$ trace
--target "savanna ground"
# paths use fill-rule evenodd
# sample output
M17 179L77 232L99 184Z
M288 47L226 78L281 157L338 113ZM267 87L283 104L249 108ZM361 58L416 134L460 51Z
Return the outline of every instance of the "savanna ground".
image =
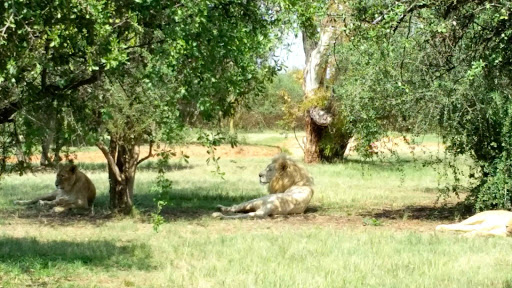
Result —
M155 208L150 189L157 175L154 161L143 165L137 175L135 201L140 213L130 218L115 217L107 213L108 187L106 168L100 153L91 148L77 154L76 160L97 186L98 194L94 215L79 215L55 216L36 208L14 207L12 200L30 198L53 189L54 173L50 171L22 176L8 175L0 182L0 287L359 287L512 287L512 242L510 238L464 237L448 233L434 233L437 224L457 221L460 216L453 204L460 200L455 197L438 200L439 191L449 179L439 167L423 164L443 154L434 137L427 137L416 149L415 157L411 157L409 148L402 146L400 161L389 158L365 162L350 154L343 163L309 165L305 166L315 178L315 194L306 215L272 218L267 220L223 221L210 218L216 204L227 205L265 195L265 189L259 185L257 175L280 149L300 160L300 150L293 136L270 133L242 134L242 145L234 149L227 147L217 148L224 180L211 172L214 168L205 164L205 148L194 146L183 148L191 157L189 163L172 159L166 176L173 181L170 206L162 211L168 221L155 233L147 215ZM468 163L460 161L459 165L463 170Z

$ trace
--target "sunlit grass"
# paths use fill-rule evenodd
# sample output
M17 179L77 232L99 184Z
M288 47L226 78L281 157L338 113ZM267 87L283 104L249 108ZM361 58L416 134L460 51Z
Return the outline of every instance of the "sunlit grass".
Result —
M273 131L264 131L262 132L254 133L244 132L238 133L238 137L241 144L262 145L275 146L279 144L288 139L297 137L300 139L305 136L305 132L301 131L297 131L296 133L287 131L289 132L282 131L284 132L277 133Z
M114 221L98 226L88 224L63 227L39 226L24 223L12 231L4 232L0 235L0 243L9 243L0 259L0 268L3 272L2 285L6 287L18 287L30 284L54 286L67 285L83 287L120 287L124 286L147 287L405 287L507 287L512 275L510 271L512 247L510 239L496 238L462 238L450 235L397 231L383 227L325 226L288 224L284 221L217 221L204 219L193 221L181 221L165 224L156 235L149 225L130 220Z
M164 214L169 221L155 234L146 214L154 210L151 188L157 175L154 163L147 163L137 172L135 202L140 213L132 218L101 219L108 206L108 179L104 164L78 163L95 184L99 193L95 208L97 216L76 216L70 220L30 212L37 208L16 207L11 202L16 199L26 199L53 190L54 173L28 174L24 176L8 175L1 180L0 188L0 287L44 286L48 287L512 287L511 239L478 237L466 238L451 234L436 234L433 228L439 223L453 220L450 216L441 219L433 217L411 219L397 212L398 219L377 216L380 210L403 211L420 206L434 211L439 189L451 180L423 162L429 157L415 159L403 157L400 163L392 159L365 162L351 156L344 163L304 165L315 179L315 194L310 205L313 209L306 216L250 221L220 221L209 217L217 204L227 205L265 195L265 187L258 185L258 174L270 161L265 158L221 158L220 163L225 180L211 172L215 167L206 165L205 159L192 158L188 164L172 160L165 175L173 182L173 190ZM251 135L249 139L263 145L269 145L284 136L269 132L262 135ZM375 222L362 220L366 217L376 217Z

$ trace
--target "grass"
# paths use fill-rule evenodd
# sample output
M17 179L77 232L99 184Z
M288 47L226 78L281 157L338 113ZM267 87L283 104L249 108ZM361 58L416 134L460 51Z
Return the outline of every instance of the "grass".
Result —
M315 179L315 191L310 212L302 216L251 221L219 221L209 217L217 203L227 205L264 195L266 190L257 183L257 175L270 160L262 158L221 158L220 165L226 175L224 180L210 172L214 168L205 165L205 160L192 157L189 164L172 162L166 175L173 181L171 205L163 212L169 221L155 234L146 216L154 207L150 190L156 176L153 162L145 165L137 174L135 203L142 213L131 218L105 218L108 200L108 183L104 165L80 163L97 187L96 216L72 215L68 217L53 216L34 208L14 207L11 200L30 198L53 189L54 173L29 174L24 176L7 175L0 184L0 287L323 287L512 287L511 239L478 237L466 238L451 234L434 233L434 225L453 221L458 217L455 210L449 208L457 199L450 198L448 207L442 207L443 202L436 202L438 191L449 179L441 177L432 167L407 158L401 163L386 161L363 162L353 157L343 163L308 165L308 169ZM250 138L263 146L282 136L268 132L259 137L255 135Z
M238 133L238 137L241 144L263 145L266 146L276 146L281 143L286 139L295 138L294 132L284 132L278 133L271 131L261 131L263 132L254 133L246 132ZM299 140L306 134L301 131L297 131L296 135Z

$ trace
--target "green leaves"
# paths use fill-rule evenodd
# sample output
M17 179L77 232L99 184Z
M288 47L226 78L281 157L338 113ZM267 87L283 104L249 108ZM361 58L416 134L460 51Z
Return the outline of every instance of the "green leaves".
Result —
M353 19L361 20L356 26L353 46L342 46L339 56L348 71L336 87L337 94L346 106L352 122L363 135L377 135L391 129L417 133L427 131L440 133L451 155L469 155L479 168L478 181L468 200L477 209L509 208L512 201L509 191L510 167L511 146L509 145L510 107L512 102L510 85L512 58L509 47L512 36L512 26L509 20L511 1L480 2L476 1L457 2L449 1L403 1L399 3L386 1L356 1L353 5Z

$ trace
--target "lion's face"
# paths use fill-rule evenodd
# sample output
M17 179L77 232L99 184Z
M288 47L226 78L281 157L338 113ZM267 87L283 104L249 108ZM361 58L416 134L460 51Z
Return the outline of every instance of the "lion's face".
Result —
M57 172L55 184L58 189L64 190L66 191L70 189L75 181L76 177L77 166L75 165L66 165L61 167L60 168L58 172Z
M294 161L288 158L284 155L277 155L272 161L264 170L259 173L259 180L261 184L269 184L268 189L269 193L284 193L289 188L293 186L310 186L313 184L313 180L305 170L297 165Z
M259 178L260 184L264 185L270 183L275 176L277 172L276 167L276 163L273 162L270 164L263 170L259 173Z

